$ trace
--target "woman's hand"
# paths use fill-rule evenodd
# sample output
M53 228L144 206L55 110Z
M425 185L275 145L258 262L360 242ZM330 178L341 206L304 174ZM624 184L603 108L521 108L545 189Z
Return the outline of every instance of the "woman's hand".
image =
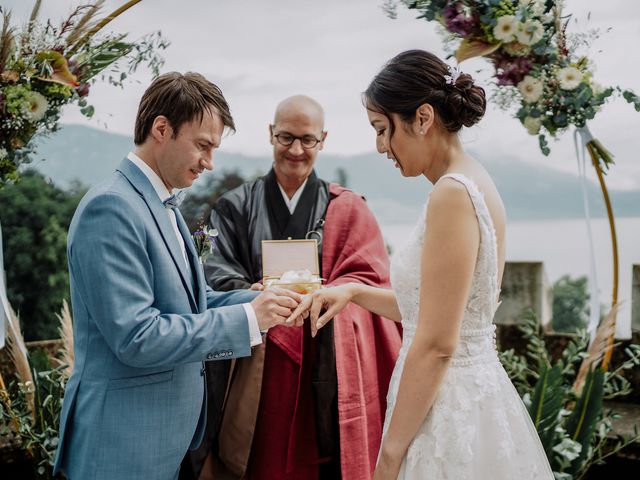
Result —
M384 443L381 448L380 457L374 472L373 480L396 480L398 477L403 457L398 454L393 454L386 450Z
M310 317L312 337L316 337L317 331L342 310L352 299L355 292L354 285L349 283L332 287L322 288L304 297L302 301L289 317L285 323L290 325L295 324L299 324L308 314ZM326 310L324 314L320 315L322 309Z

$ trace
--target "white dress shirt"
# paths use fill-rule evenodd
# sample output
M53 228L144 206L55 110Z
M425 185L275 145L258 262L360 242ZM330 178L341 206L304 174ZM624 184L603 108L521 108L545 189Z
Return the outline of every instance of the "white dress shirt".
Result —
M127 157L132 162L137 166L148 179L162 202L171 196L172 192L167 189L163 181L153 169L134 153L130 152ZM255 311L250 303L242 304L247 317L249 329L251 346L262 344L262 338L256 316ZM184 240L179 230L175 213L172 208L165 208L167 214L181 249L188 271L191 271L186 251Z
M277 182L282 195L285 202L291 214L295 211L295 209L308 180L308 176L303 183L296 191L293 196L289 200L289 198L282 186Z

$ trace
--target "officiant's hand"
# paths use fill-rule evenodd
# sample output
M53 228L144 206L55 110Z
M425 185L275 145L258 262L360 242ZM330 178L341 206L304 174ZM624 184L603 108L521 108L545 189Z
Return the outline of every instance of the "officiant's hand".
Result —
M353 297L353 290L350 284L337 285L339 286L328 287L317 290L311 294L305 296L298 306L286 320L287 324L299 324L308 314L310 318L311 333L314 338L320 328L321 328L343 309L344 309ZM326 311L321 315L320 314L322 310Z
M255 298L251 303L256 315L259 327L261 331L265 331L274 326L279 325L283 325L292 312L299 304L302 300L302 296L295 292L287 290L275 288L271 288L264 291Z

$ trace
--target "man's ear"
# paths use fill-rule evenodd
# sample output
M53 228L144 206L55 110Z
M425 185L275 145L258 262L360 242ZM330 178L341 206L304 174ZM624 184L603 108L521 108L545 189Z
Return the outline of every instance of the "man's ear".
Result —
M154 138L157 143L162 143L169 139L173 134L173 130L169 121L165 116L159 114L154 120L150 131L150 135Z
M274 142L273 130L274 126L273 124L269 124L269 137L271 145L275 145Z
M322 150L324 146L324 141L325 141L328 134L328 132L327 131L323 131L321 135L321 140L319 144L319 150Z
M425 135L429 130L432 126L435 120L435 112L431 104L425 103L420 106L416 111L416 118L414 124L415 133L419 135Z

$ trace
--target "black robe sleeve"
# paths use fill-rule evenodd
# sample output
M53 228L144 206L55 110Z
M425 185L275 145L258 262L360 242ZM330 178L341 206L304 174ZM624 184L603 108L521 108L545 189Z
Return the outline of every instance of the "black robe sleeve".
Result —
M218 233L213 254L208 257L205 263L205 274L208 283L214 290L225 291L236 289L247 289L257 280L252 277L251 270L250 247L248 243L247 223L242 213L242 198L231 199L222 197L217 202L211 212L210 219L211 226L217 229Z

